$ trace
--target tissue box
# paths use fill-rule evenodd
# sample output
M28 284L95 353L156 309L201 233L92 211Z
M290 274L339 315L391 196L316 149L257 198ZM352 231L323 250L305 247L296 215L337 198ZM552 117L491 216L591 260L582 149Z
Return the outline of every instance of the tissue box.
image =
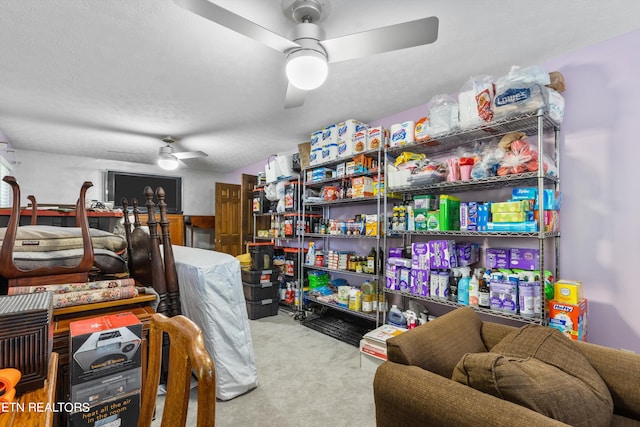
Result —
M461 267L468 266L478 261L479 259L479 245L476 243L460 242L456 244L456 253L458 266Z
M500 202L495 202L491 204L491 214L498 213L521 212L527 211L532 209L531 202L530 200L518 200L514 201Z
M578 304L579 301L583 299L583 285L581 281L574 281L558 280L554 285L554 300L559 303L572 304Z
M539 269L539 260L540 256L539 249L533 249L511 248L509 251L509 264L508 268L514 268L526 270L535 270Z
M485 264L486 268L491 269L495 268L500 269L510 268L509 249L497 248L486 248L485 253Z

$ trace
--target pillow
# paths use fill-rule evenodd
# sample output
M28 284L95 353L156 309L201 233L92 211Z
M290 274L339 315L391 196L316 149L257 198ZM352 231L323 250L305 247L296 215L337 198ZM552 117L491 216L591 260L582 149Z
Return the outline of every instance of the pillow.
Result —
M67 250L40 252L14 252L13 257L16 267L22 270L33 270L39 268L47 268L60 266L67 267L73 267L79 265L84 253L83 249L69 249ZM123 257L111 251L103 249L94 249L94 266L104 273L114 274L127 272L128 270L126 262Z
M23 252L40 251L48 251L83 248L81 228L76 227L61 227L41 225L28 225L18 227L16 238L14 246L14 250ZM126 240L122 237L106 231L90 228L90 233L94 249L106 249L116 252L121 252L125 250L126 246ZM5 235L6 228L0 228L0 246Z
M463 307L452 311L425 324L392 338L387 341L388 360L407 365L413 365L438 374L447 378L451 378L452 373L460 358L466 353L486 352L487 350L481 338L481 330L482 322L476 311L469 307Z
M488 353L470 354L463 356L454 369L452 380L469 386L481 391L526 407L556 420L575 426L609 425L613 414L613 404L611 396L604 382L573 342L556 329L535 325L529 325L509 334Z

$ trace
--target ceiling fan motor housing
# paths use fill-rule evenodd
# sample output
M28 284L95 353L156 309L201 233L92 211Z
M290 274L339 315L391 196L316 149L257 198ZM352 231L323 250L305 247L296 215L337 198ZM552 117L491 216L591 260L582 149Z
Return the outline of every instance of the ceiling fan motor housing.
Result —
M320 22L328 16L330 10L329 3L325 0L282 0L282 9L285 16L297 23L301 23L308 20L311 22Z

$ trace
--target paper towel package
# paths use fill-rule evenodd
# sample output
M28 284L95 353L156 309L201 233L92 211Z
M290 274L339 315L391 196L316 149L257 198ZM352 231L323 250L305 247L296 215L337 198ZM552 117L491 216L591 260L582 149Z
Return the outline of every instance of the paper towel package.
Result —
M389 136L389 130L384 128L381 125L376 127L372 127L368 128L367 134L368 146L369 149L373 150L377 149L383 145L385 141Z
M353 141L354 153L359 153L367 150L368 146L367 139L367 131L365 130L361 130L363 131L359 131L354 134Z
M402 123L392 125L390 130L391 134L390 140L390 147L397 147L412 143L415 141L414 135L415 127L415 121L407 121Z
M355 134L360 131L366 130L366 125L361 122L351 119L349 119L337 124L338 142L349 140L352 140Z

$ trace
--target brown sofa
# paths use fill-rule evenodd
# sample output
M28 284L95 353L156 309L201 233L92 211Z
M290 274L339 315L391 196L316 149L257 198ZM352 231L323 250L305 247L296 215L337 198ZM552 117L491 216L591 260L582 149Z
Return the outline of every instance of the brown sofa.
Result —
M457 309L426 324L388 340L388 360L377 369L374 380L374 392L377 427L416 426L557 426L565 424L522 406L477 390L450 379L456 366L463 355L470 353L469 348L480 348L470 352L489 351L507 335L518 328L490 322L484 322L473 309L465 307ZM613 402L612 426L640 426L640 355L584 342L573 342L605 383ZM480 338L474 344L475 334Z

